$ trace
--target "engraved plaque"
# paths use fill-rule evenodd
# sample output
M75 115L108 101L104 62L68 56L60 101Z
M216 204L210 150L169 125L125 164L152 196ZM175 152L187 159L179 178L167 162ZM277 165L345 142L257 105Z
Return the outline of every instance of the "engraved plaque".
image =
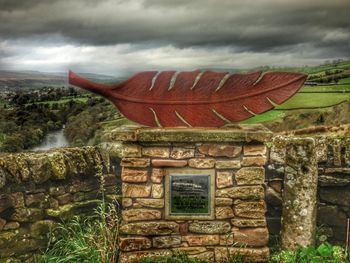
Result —
M213 170L200 170L190 169L178 170L172 169L167 171L166 180L166 217L171 218L186 219L197 218L210 219L213 215L213 201L214 182L213 184L214 174Z

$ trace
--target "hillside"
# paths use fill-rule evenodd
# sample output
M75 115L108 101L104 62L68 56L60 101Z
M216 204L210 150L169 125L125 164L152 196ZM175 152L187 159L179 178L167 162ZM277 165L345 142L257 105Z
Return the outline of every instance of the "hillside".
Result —
M48 73L36 71L8 71L0 70L0 89L6 89L10 90L28 88L41 88L45 86L49 86L53 87L60 86L58 87L67 86L67 72ZM111 76L99 74L85 73L78 73L83 76L92 80L109 83L119 82L121 80Z

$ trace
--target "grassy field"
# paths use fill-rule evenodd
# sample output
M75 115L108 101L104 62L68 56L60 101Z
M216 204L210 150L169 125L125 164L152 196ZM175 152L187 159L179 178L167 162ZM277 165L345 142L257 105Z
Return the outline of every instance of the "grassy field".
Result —
M285 115L286 112L291 112L299 110L302 110L306 112L317 110L320 111L324 109L328 109L345 101L350 101L350 85L344 85L339 85L316 86L308 87L303 87L298 93L288 100L282 104L277 106L275 109L258 115L246 120L240 123L248 124L261 123L269 121L278 120L282 119Z
M319 108L332 106L348 100L350 99L350 93L297 93L297 94L284 103L276 107L276 109L281 110L302 109L315 108Z
M298 93L282 104L277 106L275 109L253 117L242 122L248 124L259 123L269 121L282 119L285 115L286 112L291 112L299 110L302 110L306 112L313 111L316 109L320 110L320 111L350 100L350 77L340 79L338 83L333 85L328 85L306 86L302 87ZM275 68L268 71L302 72L309 74L325 75L326 71L332 72L341 69L348 71L350 70L350 61L346 61L336 65L324 65L316 67L290 68Z
M38 102L35 103L38 104L51 104L49 105L56 104L60 104L67 103L72 100L72 101L84 103L90 98L88 97L64 97L57 100L53 100Z
M339 80L338 84L349 84L350 87L350 77L349 77L347 78L346 78Z
M299 93L307 93L311 92L316 93L318 92L323 93L350 93L350 82L349 84L345 84L329 85L308 86L304 86L304 87L300 89Z
M326 71L338 69L350 69L350 61L345 61L341 63L340 63L337 65L336 66L332 64L323 65L312 67L299 67L273 68L269 69L269 71L275 71L294 72L302 72L308 74L324 74L325 72Z

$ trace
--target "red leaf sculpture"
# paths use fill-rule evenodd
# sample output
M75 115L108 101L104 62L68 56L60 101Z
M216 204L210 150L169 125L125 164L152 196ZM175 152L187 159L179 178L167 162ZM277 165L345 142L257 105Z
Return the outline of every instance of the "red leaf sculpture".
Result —
M153 127L178 127L182 126L195 127L218 127L228 123L237 122L272 109L276 105L284 102L298 91L306 79L306 75L297 73L272 72L264 74L260 72L245 74L230 74L226 72L218 72L206 71L202 72L198 71L182 72L168 71L160 72L152 71L139 73L119 84L111 86L97 83L81 78L71 71L69 73L69 83L82 88L101 95L112 101L125 117L140 124Z

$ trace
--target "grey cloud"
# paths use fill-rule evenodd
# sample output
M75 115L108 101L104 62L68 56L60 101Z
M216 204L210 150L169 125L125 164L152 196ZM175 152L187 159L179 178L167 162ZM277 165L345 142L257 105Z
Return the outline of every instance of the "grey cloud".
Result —
M149 0L141 1L86 1L80 0L72 1L65 0L53 1L32 0L20 1L0 0L0 35L6 38L20 38L53 33L60 34L68 41L84 44L99 45L109 45L123 43L141 43L160 46L170 44L181 48L193 46L231 46L241 51L276 52L288 46L309 43L325 48L332 48L334 44L323 40L324 36L330 32L341 29L350 32L350 21L348 17L350 2L346 0L279 1L275 0L251 1L230 1L226 0L216 1L204 0L186 1L182 0L174 1ZM27 12L22 12L25 6Z
M191 68L198 67L230 68L235 67L252 67L264 65L294 65L317 64L327 59L338 58L350 58L350 22L348 15L350 8L350 0L295 0L291 1L273 0L135 0L57 0L53 1L43 0L0 0L0 68L30 68L35 67L47 70L65 70L69 67L83 71L112 72L130 72L147 69Z

